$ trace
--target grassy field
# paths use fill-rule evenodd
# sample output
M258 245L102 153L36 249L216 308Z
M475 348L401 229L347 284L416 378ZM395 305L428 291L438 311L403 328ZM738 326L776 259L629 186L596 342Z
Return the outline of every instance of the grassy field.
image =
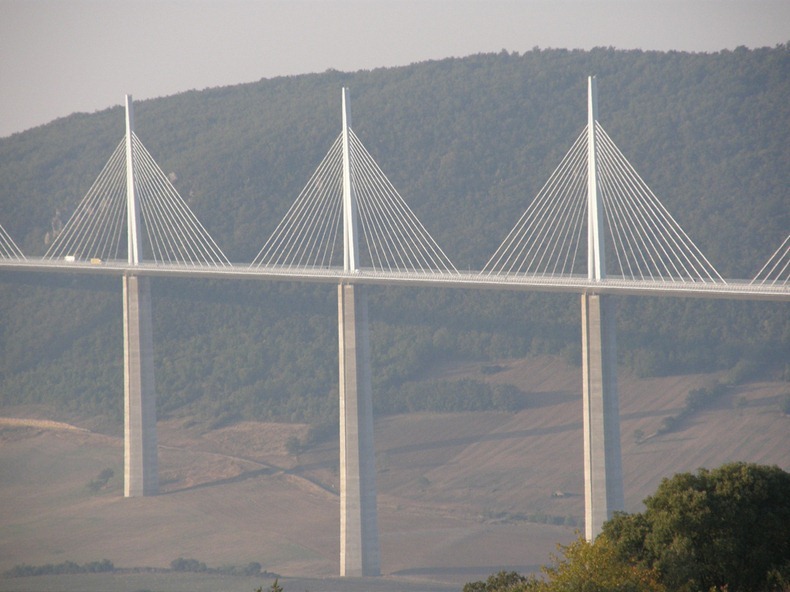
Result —
M0 580L0 589L6 592L152 592L158 591L177 592L253 592L259 588L267 589L274 582L274 578L254 577L238 577L198 574L133 573L129 574L99 574L56 576L43 576ZM386 577L379 578L342 579L338 578L280 578L278 582L286 592L391 592L395 590L402 592L449 592L459 590L458 586L414 579Z
M372 590L451 590L503 568L531 572L548 561L557 543L569 543L576 535L573 524L583 516L581 392L580 370L550 358L500 361L501 372L483 375L479 363L435 369L438 376L515 384L526 393L526 408L518 413L417 414L378 418L375 429L383 577L368 583L337 580L339 550L338 451L335 441L294 458L285 452L286 438L305 434L306 426L248 422L206 432L183 419L159 422L161 496L132 499L122 498L123 439L86 430L89 419L75 426L50 422L46 409L3 409L0 425L0 571L17 565L110 560L118 567L166 568L177 558L194 558L212 567L259 562L265 570L282 575L286 590ZM708 384L716 376L694 375L641 380L620 375L622 447L627 511L635 511L665 476L737 460L774 464L790 471L790 418L778 412L780 396L788 390L787 383L756 383L730 388L715 402L688 417L675 431L638 442L634 432L653 435L666 417L680 412L689 390ZM0 590L252 590L272 583L268 579L191 574L99 574L91 576L0 578ZM88 485L107 467L115 472L105 487L93 492ZM545 516L565 524L542 524Z

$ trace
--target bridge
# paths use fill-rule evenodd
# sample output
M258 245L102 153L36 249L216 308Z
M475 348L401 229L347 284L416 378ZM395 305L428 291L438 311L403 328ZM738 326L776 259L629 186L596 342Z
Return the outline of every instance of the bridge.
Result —
M342 130L279 225L251 263L231 263L135 135L132 97L126 97L126 133L98 177L43 257L26 257L0 225L0 270L121 276L124 310L124 496L150 496L159 492L150 278L175 277L330 283L338 286L341 544L340 575L349 576L380 574L374 455L370 354L366 288L371 285L389 285L579 293L582 315L585 536L591 541L614 511L624 508L622 482L613 295L630 295L790 301L790 235L752 279L724 279L656 197L604 130L598 119L596 79L588 79L587 124L558 166L481 271L460 273L418 219L352 130L348 89L342 89Z

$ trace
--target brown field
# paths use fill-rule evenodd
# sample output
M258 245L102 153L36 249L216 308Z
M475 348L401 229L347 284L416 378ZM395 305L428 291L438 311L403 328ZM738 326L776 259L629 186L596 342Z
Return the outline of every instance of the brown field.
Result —
M127 499L122 498L122 439L85 430L91 422L58 423L43 409L3 409L0 424L0 572L17 565L110 560L118 567L166 568L176 557L193 558L214 567L258 561L264 569L283 575L286 590L459 590L462 584L504 568L532 572L548 561L557 543L567 543L576 536L574 526L537 524L536 515L560 516L571 522L583 516L582 446L580 370L551 357L500 362L504 370L484 377L478 363L437 369L436 375L513 383L527 393L527 408L517 413L419 414L385 417L376 420L377 478L383 578L355 583L333 579L338 570L339 504L337 490L337 445L333 443L294 458L286 453L284 443L291 434L303 435L306 426L248 422L207 432L182 419L159 422L161 496ZM640 380L620 373L622 447L627 511L635 511L665 476L738 460L774 464L790 471L790 418L777 411L781 395L789 390L787 383L754 383L730 389L718 402L688 418L677 431L636 444L634 430L653 435L664 417L678 413L689 390L707 384L716 375L692 375ZM134 575L0 579L0 590L111 589L252 589L268 581L226 577L220 587L210 576ZM103 490L91 493L86 485L107 467L116 473Z

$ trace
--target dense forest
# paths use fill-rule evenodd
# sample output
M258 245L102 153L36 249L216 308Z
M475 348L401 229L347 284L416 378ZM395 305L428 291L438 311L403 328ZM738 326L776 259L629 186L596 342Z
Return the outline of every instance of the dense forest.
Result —
M702 54L613 50L534 50L521 54L503 52L350 73L332 71L199 91L135 103L136 133L231 261L251 262L340 132L340 87L350 87L354 131L459 270L481 269L586 124L586 80L591 73L598 77L600 122L657 196L725 278L752 278L790 231L790 101L790 47L783 46ZM155 279L153 285L158 404L160 416L195 414L215 426L244 418L315 422L335 415L337 372L336 302L334 288L309 284ZM421 380L432 366L448 360L489 361L543 353L561 354L574 363L581 358L578 296L438 289L371 288L370 294L375 403L378 413L518 407L519 393L475 382L449 383ZM0 280L0 404L45 403L76 415L120 419L122 412L122 336L120 279L1 272ZM790 378L790 315L786 304L634 297L620 297L618 301L618 351L622 364L643 376L727 368L744 361L761 376ZM42 256L52 228L65 222L125 133L122 106L91 114L75 114L0 141L0 222L28 256Z

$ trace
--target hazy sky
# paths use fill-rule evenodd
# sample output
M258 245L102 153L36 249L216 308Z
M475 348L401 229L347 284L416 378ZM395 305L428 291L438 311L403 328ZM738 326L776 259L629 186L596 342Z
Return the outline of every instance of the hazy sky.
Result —
M522 53L536 46L589 49L596 46L710 52L744 45L751 48L790 42L790 0L262 0L0 0L0 137L79 111L91 112L122 103L127 92L139 100L196 89L255 81L262 78L334 70L352 71L505 49Z

